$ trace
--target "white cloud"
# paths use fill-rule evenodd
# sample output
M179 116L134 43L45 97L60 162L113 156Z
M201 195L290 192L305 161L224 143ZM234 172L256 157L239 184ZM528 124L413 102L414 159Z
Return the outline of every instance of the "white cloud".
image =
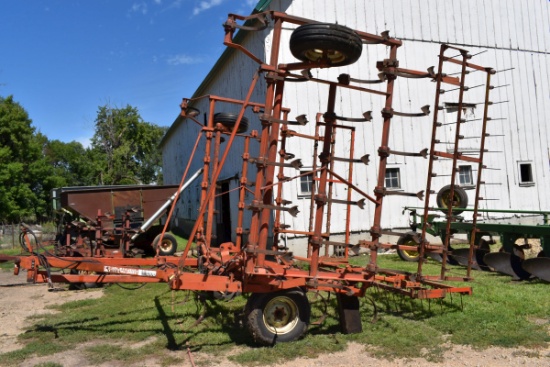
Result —
M131 11L133 12L142 13L143 15L147 14L148 10L147 4L144 2L139 2L141 3L136 3L132 4Z
M252 10L258 3L258 0L247 0L246 3Z
M196 5L193 11L193 15L197 15L203 11L207 10L215 6L221 5L220 4L224 1L222 0L209 0L205 1L201 1L197 7Z
M202 61L200 58L187 55L183 54L178 54L180 55L175 55L168 58L167 59L167 63L174 66L181 65L195 64L200 62Z

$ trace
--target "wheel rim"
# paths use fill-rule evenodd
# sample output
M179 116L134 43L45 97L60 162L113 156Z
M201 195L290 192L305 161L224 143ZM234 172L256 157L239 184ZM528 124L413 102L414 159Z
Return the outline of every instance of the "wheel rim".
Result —
M265 325L269 331L275 334L285 334L293 330L299 321L298 314L298 309L296 303L290 298L284 296L280 296L274 298L267 303L263 313L263 320Z
M163 251L168 251L172 249L172 242L168 239L164 238L160 244L160 249Z
M403 250L405 249L401 250L405 255L411 258L415 258L419 256L419 255L418 251L412 250ZM402 245L411 246L417 246L417 244L414 240L410 240L406 242Z
M442 202L445 208L447 208L452 205L456 207L460 207L461 206L461 202L460 198L456 193L452 196L451 197L450 192L445 195L444 196Z
M343 62L346 58L342 53L337 50L328 50L316 49L306 50L305 57L312 61L317 61L324 56L330 60L332 64L337 63Z

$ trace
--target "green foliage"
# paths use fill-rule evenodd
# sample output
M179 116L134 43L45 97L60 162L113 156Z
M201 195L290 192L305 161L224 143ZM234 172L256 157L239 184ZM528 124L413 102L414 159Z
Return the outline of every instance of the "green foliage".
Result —
M122 184L149 184L162 182L161 163L161 156L158 145L166 129L143 121L136 108L129 106L121 109L108 106L99 107L96 123L96 129L91 148L86 148L74 141L67 143L56 140L50 140L32 127L32 121L23 107L9 96L5 98L0 97L0 221L8 222L31 221L43 221L53 216L50 197L52 189L65 186L84 186Z
M43 173L40 158L40 136L35 133L35 129L31 126L32 122L27 113L18 103L14 101L12 95L5 98L0 97L0 220L15 222L33 216L37 207L40 207L40 194L32 190L37 188L37 183L34 175Z
M159 182L161 177L161 156L158 150L158 145L166 130L156 125L144 122L135 108L128 105L124 108L113 108L107 105L99 107L96 123L96 131L92 139L92 146L99 158L101 170L100 175L102 184L145 184Z
M75 141L67 143L56 140L52 140L47 142L44 148L44 154L48 163L52 168L55 176L60 180L55 187L68 186L85 186L97 184L96 172L97 173L96 163L93 155L90 149L85 149L81 143Z

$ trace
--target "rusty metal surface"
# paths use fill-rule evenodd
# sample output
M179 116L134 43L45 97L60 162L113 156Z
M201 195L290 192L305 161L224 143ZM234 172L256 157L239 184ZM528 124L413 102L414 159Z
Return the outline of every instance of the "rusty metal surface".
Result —
M447 46L443 47L438 71L423 72L398 68L398 49L402 43L386 34L378 36L356 31L365 44L380 43L389 47L389 58L376 64L386 84L384 92L354 86L345 80L333 81L310 78L306 81L328 88L328 97L324 104L326 111L317 115L314 136L288 130L288 110L283 106L285 82L293 70L330 67L330 62L325 60L285 64L280 61L281 33L285 22L298 25L316 22L275 12L244 17L231 14L226 24L224 44L243 53L258 64L258 71L252 79L244 100L209 95L187 100L181 105L183 118L202 126L181 182L185 181L192 160L200 160L203 170L199 210L188 241L180 257L156 257L152 259L120 259L101 257L45 257L50 267L68 268L82 273L71 275L51 275L41 267L37 255L18 257L15 261L17 267L27 269L28 281L41 282L57 281L72 282L166 282L172 290L266 293L299 287L336 293L345 297L362 297L370 287L414 298L443 298L452 293L471 294L471 287L450 286L443 282L449 280L469 280L474 243L470 247L467 275L446 274L448 243L438 246L427 243L425 227L422 232L419 250L421 255L416 274L379 268L378 252L389 245L382 242L382 235L400 235L380 227L385 197L396 193L387 190L385 180L389 155L408 155L413 159L426 159L428 152L406 153L398 148L390 149L393 115L420 119L430 112L424 106L421 113L394 112L392 105L396 78L436 78L437 90L434 111L438 111L441 83L457 84L463 93L467 68L487 72L489 84L490 70L471 63L466 51ZM340 89L350 89L384 99L378 161L374 187L352 183L354 164L366 165L369 159L355 159L357 148L354 126L339 123L335 112ZM65 194L65 204L92 219L105 218L107 212L117 213L119 207L126 213L135 205L144 208L175 192L176 185L168 193L142 189L135 192L113 190ZM282 222L283 211L296 215L298 207L283 198L284 188L304 175L296 170L300 165L288 163L292 152L287 152L290 137L300 140L300 144L314 144L315 160L312 171L314 187L310 200L311 210L306 228L293 228ZM244 146L241 169L239 173L238 214L236 224L231 230L236 234L236 243L215 241L216 212L215 199L222 194L218 188L220 174L234 145ZM233 41L233 34L239 27L237 20L259 19L262 23L268 15L273 27L272 49L268 60L264 61ZM474 159L460 155L457 148L453 154L437 151L435 130L439 127L435 112L429 160L425 205L429 207L433 162L438 157L452 158L453 165L452 182L455 178L457 163L461 159L479 163L478 174L482 171L483 155ZM364 208L366 201L375 209L369 237L350 244L350 207ZM283 246L272 246L268 238L272 233L276 241L286 232L308 236L308 256L303 258L296 257ZM331 239L330 226L333 205L343 205L347 211L344 243ZM214 115L220 102L232 104L236 118L232 129L214 124ZM441 253L443 260L440 275L424 274L422 256L427 252ZM247 133L238 133L244 114L260 114L261 130ZM351 247L362 249L370 253L368 264L363 267L352 266L348 261ZM357 317L354 301L345 301L342 318L347 329L356 330L350 325ZM349 134L348 157L335 156L336 134ZM198 123L191 108L200 98L208 107L206 124ZM463 68L460 78L449 78L442 72L443 63L451 60ZM265 78L265 103L250 102L260 77ZM345 201L333 197L333 185L343 185L348 192ZM462 62L444 57L442 52L449 49L459 50L463 56ZM104 245L99 224L95 230L99 250ZM370 110L365 119L345 118L346 123L359 123L370 120ZM249 187L248 175L255 170L254 187ZM339 171L335 161L345 164L347 173ZM342 247L344 256L339 258L330 257ZM252 143L256 145L258 156L250 157ZM422 197L420 192L396 194ZM457 143L461 136L457 127L455 138ZM202 136L206 141L200 148L198 142ZM225 149L219 149L223 136ZM462 100L461 96L457 108L461 110ZM476 209L479 196L479 189L476 193ZM247 210L251 221L245 220ZM84 276L82 272L97 272ZM123 240L119 246L128 246ZM448 216L453 214L450 206Z
M59 189L59 196L62 208L66 209L90 221L95 222L99 209L103 213L112 215L117 219L122 219L124 213L128 210L135 210L139 217L147 219L163 204L172 196L178 187L177 185L154 186L146 185L137 185L133 186L101 186L91 188L67 187Z

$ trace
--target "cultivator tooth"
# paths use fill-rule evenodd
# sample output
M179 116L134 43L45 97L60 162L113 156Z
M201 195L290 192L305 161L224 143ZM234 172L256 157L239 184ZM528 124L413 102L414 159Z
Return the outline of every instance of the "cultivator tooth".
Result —
M550 257L538 257L534 258L525 260L522 264L523 269L532 275L538 278L547 282L550 282Z
M274 205L270 205L258 203L255 202L248 206L248 209L255 211L259 211L261 209L267 209L284 211L288 212L291 216L296 217L299 212L300 212L297 205L291 207L287 207Z
M296 159L288 163L273 162L266 160L268 159L260 158L249 158L249 162L253 164L255 164L259 167L264 167L269 165L274 166L284 167L291 168L298 170L303 166L301 159Z
M351 122L368 122L372 120L372 111L367 111L363 113L363 117L359 118L350 117L346 117L334 115L333 117L337 120Z
M338 157L333 157L332 160L333 161L349 162L354 163L363 163L364 165L368 165L369 163L369 154L366 154L361 157L357 159L344 158Z
M317 195L316 194L315 199L315 200L319 202L325 202L323 203L329 202L333 203L351 205L355 205L359 207L360 209L364 209L365 203L366 202L364 198L357 201L351 201L336 199L327 198L323 196Z
M277 119L272 117L264 114L259 116L260 120L264 123L278 123L287 125L304 126L309 122L306 115L304 114L300 115L296 117L296 121L292 121Z
M392 150L388 147L379 147L378 152L380 157L387 157L391 154L396 155L405 156L420 157L427 158L428 154L428 149L426 148L418 152L408 152Z
M424 105L426 106L421 107L421 112L416 113L412 112L399 112L392 109L388 109L384 108L382 111L382 115L385 117L391 117L395 116L406 117L417 117L428 116L430 113L430 106L428 105Z
M384 189L380 190L375 189L375 193L379 194L383 196L389 195L404 196L409 196L416 197L420 200L423 200L424 196L424 190L419 191L415 193L411 192L405 192L386 190L388 189L382 188Z

